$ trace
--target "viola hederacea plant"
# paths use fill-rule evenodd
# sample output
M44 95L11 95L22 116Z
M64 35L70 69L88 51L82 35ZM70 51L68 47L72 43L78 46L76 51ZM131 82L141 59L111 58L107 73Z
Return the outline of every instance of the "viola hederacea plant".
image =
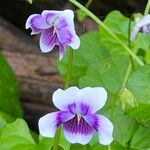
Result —
M26 29L31 28L32 32L31 31L31 35L41 34L40 39L40 47L41 51L45 53L49 52L53 49L55 45L58 45L59 47L59 58L62 59L64 55L66 48L67 45L71 46L73 50L74 49L78 49L80 45L80 40L75 31L74 20L73 22L74 16L74 14L72 10L57 11L51 10L45 10L40 14L34 14L30 16L29 17L26 22Z
M113 124L107 118L102 115L96 114L94 114L104 106L107 99L107 93L105 89L101 87L97 87L93 88L88 87L81 89L80 89L76 87L71 87L65 90L59 89L55 91L52 98L53 100L54 105L59 109L59 111L46 114L46 115L40 118L39 123L39 128L40 134L46 137L51 137L51 138L55 136L55 133L59 126L63 126L64 135L67 140L71 143L75 143L86 144L91 140L94 133L97 132L99 137L99 142L104 145L109 145L113 140L112 133L113 135Z
M68 150L150 150L150 43L150 0L147 0L146 8L143 0L140 5L136 1L132 2L132 7L136 8L137 12L139 5L144 12L138 13L133 12L134 9L125 11L132 14L124 14L120 11L114 10L107 15L99 13L99 17L96 16L97 10L96 8L93 14L90 10L100 6L93 0L87 0L86 4L81 4L76 0L60 0L48 2L46 4L61 2L66 3L63 8L68 7L74 9L58 10L42 10L42 12L32 14L24 20L25 28L31 30L31 35L37 36L35 40L39 41L38 45L43 53L51 52L54 48L59 49L59 60L55 55L36 56L40 54L32 54L32 48L28 42L28 36L20 38L24 34L15 36L14 28L4 34L4 39L0 37L0 46L4 46L5 40L8 44L13 36L16 41L12 47L26 49L26 44L28 52L23 55L17 48L17 53L3 51L4 55L0 54L0 150ZM26 122L23 118L23 110L21 105L19 99L23 100L25 113L25 117L36 133L30 130ZM5 31L9 30L9 25L0 17L0 33L4 27ZM15 70L21 82L21 98L19 96L19 89L15 75L11 70ZM13 69L10 68L4 56L11 59L10 62ZM128 1L115 1L115 5L125 3L126 5ZM111 7L108 2L101 1L102 6L107 6ZM18 59L18 55L23 57L23 63ZM33 10L37 5L32 5L27 3ZM47 9L48 8L43 0L41 3ZM102 7L98 10L103 13ZM31 3L33 0L26 0ZM76 34L80 32L80 37ZM49 6L54 9L57 7ZM94 31L88 31L94 28ZM20 46L16 46L19 42ZM18 70L20 64L21 69ZM30 49L31 53L28 53ZM13 59L17 56L17 59Z

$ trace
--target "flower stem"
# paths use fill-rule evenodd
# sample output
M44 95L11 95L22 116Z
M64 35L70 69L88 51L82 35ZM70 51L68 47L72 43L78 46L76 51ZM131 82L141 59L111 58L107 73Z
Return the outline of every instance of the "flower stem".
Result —
M72 75L72 70L73 56L73 49L70 49L69 56L69 60L67 69L67 73L65 82L65 86L63 87L68 88L70 84L70 80Z
M68 0L82 10L89 16L98 24L112 37L127 51L137 62L139 65L143 66L144 64L132 51L132 50L123 43L110 29L109 31L109 28L97 17L85 7L75 0Z
M94 0L88 0L88 1L85 6L86 8L90 8L89 7L93 1Z
M58 150L59 148L59 144L61 131L61 127L59 127L56 132L54 140L53 150Z
M69 59L68 63L67 72L65 83L64 87L65 89L69 87L72 74L72 70L73 56L73 50L72 48L69 52ZM61 128L60 126L56 132L54 140L53 150L58 150L59 146L60 136L61 132Z
M144 15L147 15L149 13L150 9L150 0L148 0L144 13Z

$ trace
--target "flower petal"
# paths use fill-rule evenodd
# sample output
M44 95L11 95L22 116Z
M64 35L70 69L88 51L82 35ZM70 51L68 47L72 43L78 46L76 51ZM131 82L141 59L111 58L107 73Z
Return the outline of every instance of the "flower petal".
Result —
M49 137L54 137L55 135L55 133L60 123L58 119L57 121L57 116L58 116L60 112L52 112L54 113L50 113L44 116L39 119L39 125L38 123L39 127L39 131L42 136Z
M88 124L94 128L96 128L94 129L98 132L99 138L99 142L104 145L109 145L113 140L112 133L113 135L113 124L105 117L101 115L95 115L91 114L89 115L83 116L83 117Z
M112 138L113 132L113 125L110 121L110 120L105 117L101 115L97 115L98 120L98 124L96 124L95 128L97 128L96 130L100 133L98 134L99 136L99 142L104 145L109 145L113 140L113 136Z
M73 118L74 116L73 114L66 112L59 111L57 112L50 113L44 116L39 119L39 131L42 136L49 137L54 137L55 135L55 133L60 124L69 120Z
M71 143L79 143L84 145L85 144L89 143L90 139L91 140L93 133L93 129L82 117L79 123L78 122L77 117L74 117L74 118L68 121L63 124L64 130L64 134L67 140Z
M57 28L58 29L66 27L70 27L74 29L73 30L75 29L74 24L74 14L72 10L67 9L67 10L62 11L59 16L58 19L57 19L55 24Z
M36 34L41 33L42 29L47 29L51 27L46 23L46 21L41 15L37 14L34 14L30 16L29 17L26 22L26 29L31 28L32 29L32 33L30 34Z
M53 10L49 11L51 10L44 10L41 15L42 15L43 18L45 18L46 22L50 25L52 26L53 22L56 17L59 17L60 13L61 15L63 11L59 11Z
M150 14L149 14L145 16L138 21L133 29L131 33L131 40L134 40L136 36L140 29L144 27L145 26L149 25L150 23Z
M42 51L42 52L47 53L45 52L49 52L55 47L53 46L57 45L58 41L57 35L53 33L54 31L53 27L49 28L51 29L44 30L41 34L40 41L40 47Z
M77 93L79 90L77 87L71 87L65 90L60 89L56 90L53 94L53 99L52 97L54 105L59 109L65 111L69 110L70 107L73 103L74 105L75 99L75 97ZM73 107L70 108L73 109Z
M60 61L63 57L65 53L65 46L63 44L59 43L59 59Z
M89 88L91 87L88 87L81 89L78 93L75 100L75 103L77 107L78 111L82 113L83 108L82 107L83 105L87 107L88 108L88 112L86 113L94 113L100 109L104 106L107 99L107 93L105 89L101 87Z
M80 38L75 34L74 34L71 41L68 45L69 45L74 49L78 49L80 46Z
M146 25L150 24L150 14L149 14L145 16L139 20L136 24L137 27L140 28Z
M78 49L80 45L80 40L78 36L76 34L74 24L74 14L72 10L65 10L58 18L56 21L55 25L57 30L57 34L60 42L65 45L69 45L74 49Z

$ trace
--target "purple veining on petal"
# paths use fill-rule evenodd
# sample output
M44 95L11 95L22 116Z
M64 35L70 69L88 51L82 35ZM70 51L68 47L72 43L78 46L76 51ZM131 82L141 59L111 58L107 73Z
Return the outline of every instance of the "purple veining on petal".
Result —
M58 20L57 18L56 24L55 24L57 29L59 30L59 29L69 26L67 22L64 18L59 18Z
M61 44L62 43L63 45L67 45L71 43L73 36L72 32L71 31L68 27L64 27L66 28L56 29L56 30L58 38Z
M54 27L50 27L52 28L43 31L40 38L40 47L43 53L44 52L48 52L52 50L54 46L58 44L58 40L57 35L55 31Z
M63 57L65 53L65 46L59 42L58 47L59 45L59 59L61 60Z
M79 105L80 109L79 107L80 111L79 109L80 112L83 116L87 114L89 111L89 106L85 104L81 103Z
M99 120L97 116L94 114L90 114L83 116L83 117L87 123L91 126L97 131L98 131L99 124Z
M35 28L40 29L46 29L50 28L49 24L47 24L45 19L40 15L36 16L32 18L30 23L32 27L32 24Z
M75 103L70 104L68 105L68 109L70 113L75 114L77 113L77 111Z
M73 134L90 135L88 134L91 134L93 131L93 129L83 118L82 116L80 120L78 124L78 121L77 116L74 117L74 118L68 121L63 124L65 130Z
M66 111L60 111L57 116L57 118L56 116L57 127L64 122L65 122L73 118L75 115L72 114Z

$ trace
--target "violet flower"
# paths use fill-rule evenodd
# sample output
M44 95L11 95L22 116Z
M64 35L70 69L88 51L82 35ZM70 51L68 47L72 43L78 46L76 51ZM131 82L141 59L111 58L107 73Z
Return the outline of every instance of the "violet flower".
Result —
M74 23L73 18L74 20L74 14L72 10L56 11L52 11L44 10L41 15L39 14L34 14L30 16L29 17L26 22L26 29L31 28L32 30L31 35L33 35L41 33L40 40L40 45L41 51L45 53L49 52L53 49L55 45L58 45L59 47L59 55L61 60L64 55L65 51L65 47L68 45L72 47L74 49L78 49L80 45L80 40L75 31Z
M113 124L105 117L101 115L95 113L104 106L107 98L107 94L104 88L100 87L92 88L88 87L81 89L76 88L78 87L71 87L65 90L59 89L54 92L53 97L53 102L55 106L60 110L56 112L49 113L39 119L39 131L42 136L49 137L54 137L56 131L61 124L63 127L64 135L67 140L71 143L79 143L84 145L85 144L89 143L95 131L98 132L99 140L100 144L107 145L111 143L113 139L112 137L113 129Z
M131 39L134 40L138 32L142 32L144 34L149 34L150 32L150 14L149 14L145 16L138 21L137 22L132 31L131 35Z

